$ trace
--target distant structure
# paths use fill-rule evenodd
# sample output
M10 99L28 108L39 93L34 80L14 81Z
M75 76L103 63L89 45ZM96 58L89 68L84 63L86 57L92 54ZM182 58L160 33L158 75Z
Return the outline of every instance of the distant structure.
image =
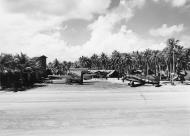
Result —
M40 64L40 68L44 71L46 71L47 65L46 66L47 61L47 57L45 55L41 55L43 56L38 57L37 62L39 66Z
M94 77L95 78L118 78L119 77L119 73L115 70L89 70L90 73L95 74Z
M70 68L69 71L69 73L73 73L79 76L81 76L82 72L87 72L88 70L88 68Z
M83 78L85 77L83 77L85 73L88 73L88 69L86 68L71 68L70 67L69 72L68 74L73 76L74 81L75 80L78 80L80 84L83 84Z
M35 62L36 67L38 70L38 72L39 70L41 74L45 76L46 76L47 63L46 65L47 61L47 57L44 55L43 55L39 57L35 57L31 59Z

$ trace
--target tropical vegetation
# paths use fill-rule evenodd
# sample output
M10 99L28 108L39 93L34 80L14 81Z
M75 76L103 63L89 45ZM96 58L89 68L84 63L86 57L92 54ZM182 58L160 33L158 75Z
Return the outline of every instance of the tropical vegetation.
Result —
M60 71L57 73L66 73L66 71L68 71L70 67L79 68L85 68L98 70L102 69L109 70L115 70L119 72L121 76L135 69L136 70L142 70L145 75L151 74L155 74L155 75L159 74L163 72L167 75L168 79L171 75L171 73L175 73L178 71L183 71L190 70L190 48L185 48L181 46L179 40L173 39L175 38L171 38L167 40L167 46L162 50L155 50L147 49L144 51L135 51L128 53L123 53L116 51L116 50L112 52L112 54L108 56L108 55L104 53L99 54L93 54L93 55L89 57L85 56L81 56L78 60L78 61L73 62L69 62L65 61L64 62L60 62L56 59L48 64L48 67L54 71Z
M67 74L70 68L85 68L97 70L103 69L108 70L116 70L122 76L129 73L133 70L142 70L145 75L152 74L156 74L154 75L160 74L163 70L169 79L170 75L171 77L171 73L175 73L179 71L185 71L190 70L190 48L185 48L180 44L179 40L173 39L175 38L171 38L167 40L167 46L162 50L157 50L147 49L144 51L135 51L126 53L122 53L117 51L113 51L111 55L107 55L106 53L97 54L93 54L93 55L89 57L85 56L81 56L76 62L64 61L62 62L57 59L53 61L48 63L47 67L52 74ZM34 60L30 58L26 55L22 53L17 55L7 54L0 54L0 71L7 69L11 70L24 71L28 67L34 70L38 69L36 65Z

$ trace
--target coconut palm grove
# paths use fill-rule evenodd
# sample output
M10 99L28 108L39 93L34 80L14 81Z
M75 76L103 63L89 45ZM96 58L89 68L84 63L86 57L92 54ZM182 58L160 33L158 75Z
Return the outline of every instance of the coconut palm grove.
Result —
M46 56L42 56L41 58L45 57L44 62L39 59L41 57L30 58L24 53L14 55L10 54L6 54L2 53L0 57L0 64L1 84L2 88L14 88L14 89L31 87L34 84L38 82L42 82L50 75L67 75L70 68L86 68L89 70L115 70L118 74L118 78L123 77L127 74L130 74L137 70L140 70L144 76L153 75L159 77L160 80L173 80L174 76L179 77L183 73L185 77L190 69L190 48L184 48L183 45L180 45L180 41L173 38L171 38L166 41L168 45L162 50L155 50L147 49L144 51L135 51L131 52L123 53L116 51L116 50L112 52L111 57L104 53L100 54L94 54L90 57L82 56L75 62L71 62L60 60L55 59L53 62L49 62L46 67ZM181 81L185 81L185 78L182 78Z
M100 54L94 54L90 57L82 56L77 60L79 61L71 62L63 61L63 62L56 59L48 64L48 68L51 69L54 74L58 73L63 74L72 67L77 68L81 68L96 69L115 70L122 76L128 73L132 70L142 70L146 76L150 73L155 74L157 74L156 75L162 72L167 73L167 77L168 79L171 73L175 73L178 71L186 71L190 69L190 48L185 48L181 45L179 44L179 40L177 40L173 38L170 39L168 39L167 43L167 47L166 47L162 50L155 50L147 49L144 51L136 51L125 53L121 53L116 50L112 52L111 56L108 56L108 55L104 53Z

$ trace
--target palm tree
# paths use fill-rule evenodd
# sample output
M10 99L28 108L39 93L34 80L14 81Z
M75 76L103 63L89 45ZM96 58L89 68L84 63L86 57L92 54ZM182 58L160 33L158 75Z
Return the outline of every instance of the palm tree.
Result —
M18 55L14 56L14 62L15 62L18 69L22 71L26 69L26 67L30 67L29 58L26 54L20 53L22 54L16 54Z
M10 54L1 54L1 57L0 62L1 68L2 70L7 69L15 69L14 56Z
M72 65L72 62L63 61L61 65L62 65L62 69L63 73L65 73L66 74L68 70L69 70Z
M108 69L109 58L108 57L105 53L102 53L100 57L100 61L101 69Z
M171 38L167 40L167 45L166 49L167 53L167 60L169 61L170 67L170 79L172 84L173 84L173 80L176 67L176 65L175 58L176 60L175 55L175 54L179 51L175 50L180 48L179 44L178 46L179 40L176 40L173 38Z
M84 68L91 68L91 60L87 57L82 56L82 57L79 58L79 62L81 67Z
M54 75L55 74L59 74L60 72L61 70L62 72L61 68L62 70L62 66L60 62L59 62L57 58L53 61L53 62L48 64L50 68Z
M92 67L91 68L95 69L99 69L100 67L100 60L97 54L93 54L90 59L91 61Z
M151 63L152 70L156 72L154 72L155 74L156 75L157 75L159 70L159 55L160 55L158 50L153 50L150 57L150 65Z
M183 54L183 61L182 65L184 70L190 70L190 48L186 49L184 49Z
M71 65L71 67L76 68L80 68L80 64L79 61L74 61Z
M122 58L121 54L117 51L116 50L112 52L111 59L112 69L113 69L119 72L120 76L122 73Z
M132 60L131 56L129 55L131 54L124 53L122 56L122 72L123 74L128 73L129 73L129 70L131 70Z
M143 58L144 56L144 61L146 64L145 68L146 66L146 75L150 74L149 73L150 67L150 58L152 53L150 49L146 49L148 50L145 50L144 54Z

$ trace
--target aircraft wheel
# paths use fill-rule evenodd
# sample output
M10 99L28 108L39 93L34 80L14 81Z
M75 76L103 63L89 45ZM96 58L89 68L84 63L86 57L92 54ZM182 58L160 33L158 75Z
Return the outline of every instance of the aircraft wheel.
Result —
M160 87L161 85L160 84L156 84L155 87Z
M133 87L134 87L134 81L131 81L130 86Z

